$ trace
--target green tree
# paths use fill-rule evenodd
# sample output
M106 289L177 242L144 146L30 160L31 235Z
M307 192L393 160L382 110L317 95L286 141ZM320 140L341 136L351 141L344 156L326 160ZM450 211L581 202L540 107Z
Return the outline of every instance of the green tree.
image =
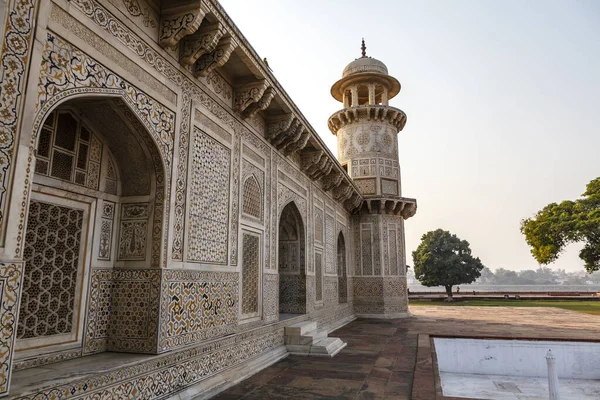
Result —
M461 240L455 235L440 229L423 234L419 247L412 253L415 277L425 286L443 286L446 290L448 297L452 299L452 286L461 284L474 282L480 275L484 267L479 258L472 257L468 241Z
M484 267L481 272L481 274L479 280L480 283L494 283L495 281L495 276L493 272L487 267Z
M547 264L556 261L566 246L571 243L581 242L585 245L578 256L584 261L586 270L591 273L600 269L600 177L591 181L580 199L574 201L566 200L559 204L551 203L538 212L533 218L529 218L522 221L520 230L525 236L527 242L531 248L532 256L541 264Z

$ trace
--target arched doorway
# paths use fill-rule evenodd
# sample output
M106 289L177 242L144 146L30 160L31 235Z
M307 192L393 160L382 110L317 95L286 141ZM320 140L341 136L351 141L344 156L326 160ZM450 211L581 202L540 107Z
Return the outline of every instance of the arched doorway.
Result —
M164 220L164 201L168 180L160 154L151 137L126 104L120 98L103 96L68 100L47 114L37 135L36 159L28 212L23 254L24 274L18 324L15 357L19 359L43 356L50 353L83 349L84 354L112 349L119 351L120 336L133 335L145 329L134 306L127 310L120 307L136 288L136 283L122 284L114 271L149 269L160 266ZM121 330L126 325L138 326L139 330ZM85 347L88 341L104 344ZM141 346L137 351L150 352Z
M340 304L347 303L347 279L346 256L346 251L345 240L341 231L338 236L337 245L337 262L338 284L338 296Z
M284 207L281 214L279 222L278 263L279 271L279 310L280 314L302 314L306 313L306 281L305 250L304 227L301 216L295 204L291 202Z

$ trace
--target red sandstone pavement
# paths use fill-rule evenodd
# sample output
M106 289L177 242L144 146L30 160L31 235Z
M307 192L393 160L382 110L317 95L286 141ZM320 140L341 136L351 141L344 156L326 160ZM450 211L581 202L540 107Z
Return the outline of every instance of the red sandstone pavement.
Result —
M466 307L436 306L417 306L410 309L414 317L398 320L357 320L330 334L347 342L348 346L333 358L290 356L220 394L214 398L224 400L235 399L398 399L433 400L442 398L436 395L428 335L475 337L587 340L600 341L600 317L556 308Z

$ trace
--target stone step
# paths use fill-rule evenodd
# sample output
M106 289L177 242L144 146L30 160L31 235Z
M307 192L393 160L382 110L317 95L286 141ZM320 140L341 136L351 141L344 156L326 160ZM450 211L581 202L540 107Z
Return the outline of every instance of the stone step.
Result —
M343 349L347 344L340 339L332 337L327 338L323 339L311 346L309 354L311 355L324 356L328 356L333 357Z
M317 329L317 323L313 321L304 321L285 327L285 336L304 336L308 333Z
M325 338L312 345L301 345L287 344L286 347L290 354L300 355L323 356L333 357L343 349L348 344L337 338Z
M296 335L285 335L285 344L298 345L312 345L317 342L327 337L327 330L320 330L318 329L313 331L309 332L305 335L300 336Z

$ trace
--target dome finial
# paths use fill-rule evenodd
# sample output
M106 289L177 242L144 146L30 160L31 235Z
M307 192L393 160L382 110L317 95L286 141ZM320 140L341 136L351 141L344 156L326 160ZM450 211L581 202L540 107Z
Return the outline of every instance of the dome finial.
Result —
M362 43L361 47L362 53L362 57L365 58L366 56L366 47L365 42L363 37L362 39Z

